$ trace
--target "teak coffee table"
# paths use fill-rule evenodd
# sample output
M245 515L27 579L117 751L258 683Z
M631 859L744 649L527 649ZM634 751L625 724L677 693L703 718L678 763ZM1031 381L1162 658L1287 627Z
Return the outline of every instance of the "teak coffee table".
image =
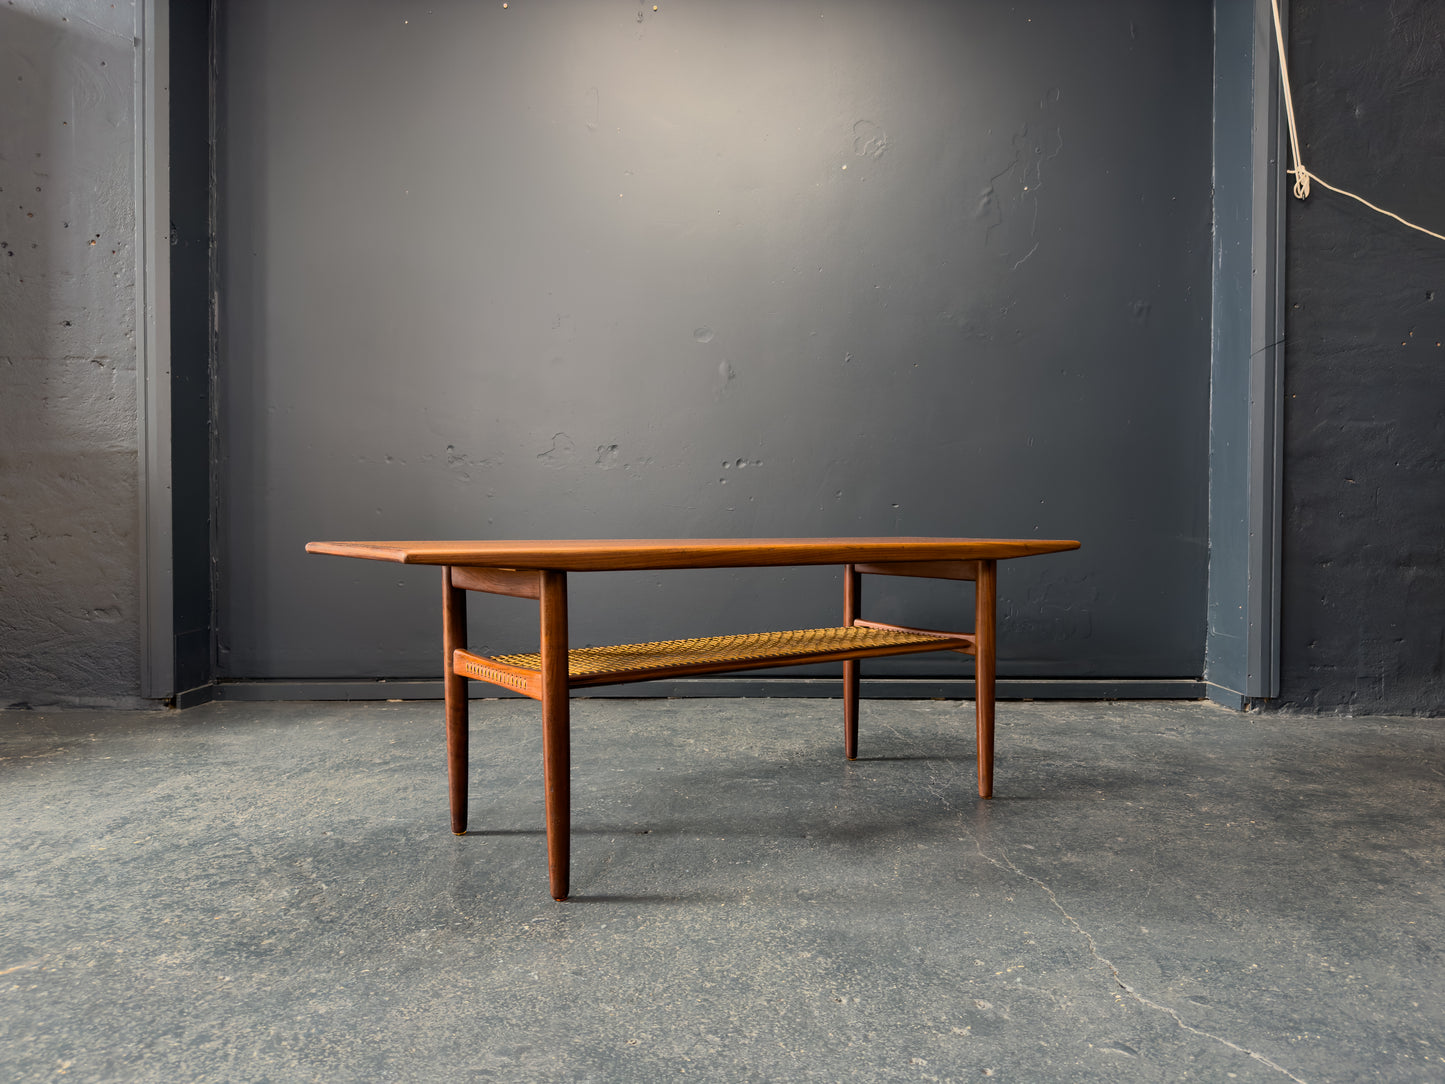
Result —
M689 675L843 660L844 742L847 759L856 759L860 658L950 650L975 656L977 763L980 797L992 797L997 561L1076 549L1078 541L876 537L869 538L577 540L565 541L365 541L308 543L307 552L441 567L447 751L452 830L464 835L467 817L468 719L467 679L483 680L541 701L546 833L551 896L565 900L569 890L570 782L569 690ZM843 623L839 627L758 633L568 650L567 574L571 572L818 565L844 565ZM860 616L861 576L868 574L976 581L974 632L945 632L866 621ZM467 590L539 600L540 646L537 652L486 657L467 651L465 597Z

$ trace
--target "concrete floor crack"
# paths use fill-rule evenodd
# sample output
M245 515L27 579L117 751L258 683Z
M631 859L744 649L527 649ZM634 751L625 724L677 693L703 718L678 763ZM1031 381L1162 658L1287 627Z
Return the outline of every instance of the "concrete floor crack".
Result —
M1116 985L1140 1005L1170 1017L1178 1027L1190 1033L1217 1043L1259 1062L1298 1084L1308 1083L1265 1055L1238 1044L1224 1037L1188 1024L1176 1009L1150 999L1126 981L1115 964L1100 952L1096 940L1064 907L1055 894L1045 882L1021 869L1000 850L997 858L985 852L980 842L975 837L975 845L979 855L997 868L1009 872L1034 884L1041 890L1066 922L1087 944L1090 955L1108 968Z

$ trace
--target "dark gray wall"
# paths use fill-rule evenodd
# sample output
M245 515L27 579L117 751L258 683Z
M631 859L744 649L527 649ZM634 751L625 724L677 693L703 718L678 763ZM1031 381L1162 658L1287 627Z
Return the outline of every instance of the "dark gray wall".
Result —
M1365 712L1440 713L1445 696L1445 373L1445 242L1426 237L1317 186L1307 202L1289 201L1282 703L1300 707ZM1368 0L1294 0L1291 44L1296 106L1307 165L1327 180L1445 234L1445 8L1429 0L1383 4Z
M135 136L135 8L132 2L84 6L62 0L17 0L0 8L0 703L133 705L139 701L140 631L136 375Z
M222 510L221 671L230 678L433 674L437 670L436 573L303 556L309 538L783 535L873 533L1080 537L1081 553L1019 563L1004 573L1005 674L1199 677L1203 653L1209 340L1211 5L1142 2L721 4L471 4L265 0L226 6L223 33ZM577 586L576 640L643 637L837 619L835 573L585 578ZM534 639L522 609L493 605L476 638L498 647ZM968 596L922 593L910 603L918 620L948 623ZM895 662L895 673L937 673L933 659Z

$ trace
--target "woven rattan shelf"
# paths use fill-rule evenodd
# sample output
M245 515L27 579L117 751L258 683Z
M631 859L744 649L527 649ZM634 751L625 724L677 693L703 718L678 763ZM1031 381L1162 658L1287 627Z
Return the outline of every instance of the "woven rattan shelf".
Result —
M653 679L666 676L708 673L943 650L972 651L972 636L859 626L780 631L575 649L568 651L568 684L575 688ZM456 674L490 682L541 698L541 657L537 653L513 654L489 658L458 649L453 659Z

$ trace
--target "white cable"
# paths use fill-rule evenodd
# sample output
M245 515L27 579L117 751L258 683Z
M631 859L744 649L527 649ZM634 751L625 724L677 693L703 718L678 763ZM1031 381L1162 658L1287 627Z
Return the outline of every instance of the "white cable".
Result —
M1415 224L1390 211L1384 209L1353 193L1337 187L1308 171L1302 161L1292 100L1285 44L1281 23L1279 0L1272 0L1273 18L1280 65L1281 81L1294 165L1288 172L1295 175L1293 193L1297 199L1305 200L1310 194L1311 182L1316 182L1332 191L1350 198L1379 213L1387 216L1410 228L1445 242L1445 235Z

